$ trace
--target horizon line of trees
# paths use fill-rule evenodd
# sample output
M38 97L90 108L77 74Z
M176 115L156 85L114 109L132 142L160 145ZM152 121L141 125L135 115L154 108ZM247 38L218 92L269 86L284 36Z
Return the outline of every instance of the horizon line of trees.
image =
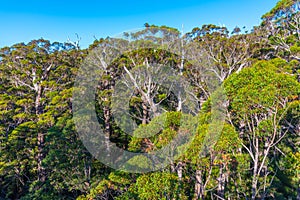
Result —
M109 38L96 40L86 49L80 49L79 41L66 43L52 42L43 39L33 40L27 44L21 43L0 49L0 199L79 199L192 199L293 199L300 200L300 33L300 2L296 0L280 0L272 10L262 16L262 23L249 32L242 33L241 29L237 27L231 32L225 27L210 24L194 28L191 32L181 35L179 30L171 27L145 24L145 29L131 33L124 33L124 39ZM105 144L108 152L111 143L124 150L133 152L148 153L161 149L177 136L183 133L189 134L192 130L181 124L182 118L191 123L197 121L195 135L190 143L176 146L176 151L180 153L166 168L153 172L135 174L112 169L95 159L83 144L78 135L74 123L72 101L75 88L74 83L82 65L95 66L99 69L99 81L97 85L94 104L97 114L97 118L104 131ZM159 71L165 65L169 66L191 84L190 96L197 107L197 113L193 116L183 112L186 100L182 94L176 94L151 79L151 73ZM218 140L209 147L207 139L211 137L211 124L218 126L212 119L213 100L219 94L211 89L203 74L209 72L227 95L225 117ZM124 132L121 118L116 117L119 110L114 110L113 105L123 105L121 101L112 97L117 83L121 78L125 86L134 85L135 89L130 95L129 108L130 119L138 125L132 136ZM130 160L130 164L141 169L149 168L141 155ZM162 48L156 49L157 45L176 50L179 54L171 53ZM119 55L117 51L127 46L130 50ZM151 135L153 130L158 130L157 134L148 138L139 136ZM177 46L166 42L180 39ZM163 126L159 126L162 116L166 119Z

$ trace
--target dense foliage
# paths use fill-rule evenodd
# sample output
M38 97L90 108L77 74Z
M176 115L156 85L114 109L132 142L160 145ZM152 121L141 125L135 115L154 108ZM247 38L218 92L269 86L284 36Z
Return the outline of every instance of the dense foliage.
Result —
M69 43L52 42L43 39L33 40L27 44L22 43L0 49L0 199L76 199L80 200L91 199L228 199L300 199L300 28L300 3L295 0L280 0L273 9L262 17L262 23L250 32L244 31L237 27L231 32L226 28L210 24L195 28L180 38L194 48L194 58L202 65L196 67L179 56L163 50L154 50L150 48L135 49L130 52L126 52L107 65L99 64L100 78L95 96L95 104L98 120L104 130L105 137L122 149L134 152L150 152L161 148L178 134L188 130L184 126L180 126L180 118L189 121L197 120L196 134L191 142L181 148L186 150L165 168L158 171L146 173L130 173L109 168L93 157L78 137L73 120L72 99L75 78L82 63L97 63L94 49L112 43L117 46L131 45L122 40L108 38L97 40L87 49L81 49ZM191 85L192 96L196 99L198 112L193 118L181 112L181 100L167 88L148 82L138 77L153 63L160 63L170 66L184 77ZM129 69L136 69L135 77L125 79L129 85L130 80L137 87L129 102L131 117L138 126L132 136L125 133L113 114L112 103L123 103L112 98L116 83L124 73L130 75ZM206 70L214 74L227 96L226 115L218 141L214 145L203 152L207 145L206 136L211 133L210 127L213 122L211 101L215 92L211 91L200 74ZM145 30L132 34L126 33L124 37L132 37L137 46L146 45L145 37L151 28L165 30L161 36L165 38L179 37L180 31L166 26L160 27L146 23ZM166 120L163 126L158 125L161 118L158 105L164 109ZM130 162L135 166L143 168L142 156ZM153 137L139 137L153 131L158 132Z

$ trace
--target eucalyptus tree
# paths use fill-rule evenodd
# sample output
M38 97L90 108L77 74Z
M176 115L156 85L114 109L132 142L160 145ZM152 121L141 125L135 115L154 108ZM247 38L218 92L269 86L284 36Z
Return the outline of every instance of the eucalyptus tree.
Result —
M284 114L294 99L294 97L299 95L299 84L294 76L285 73L283 66L290 65L280 60L273 60L269 61L263 61L259 62L252 67L242 70L240 73L232 75L225 83L226 92L230 102L229 109L232 119L233 124L237 127L243 140L242 146L251 158L252 183L251 199L268 197L268 188L272 185L272 181L276 175L276 169L270 167L276 157L274 153L281 150L277 148L283 138L287 137L287 131L281 125Z
M70 108L71 98L71 89L76 72L76 66L84 54L74 49L76 48L70 44L52 43L46 40L40 39L31 41L27 44L18 44L1 49L1 79L5 84L6 91L1 90L1 99L3 103L1 107L1 111L6 119L2 122L6 130L6 138L1 145L4 145L1 155L3 175L7 172L3 188L11 187L10 191L16 190L16 193L7 193L8 197L11 195L16 198L29 188L29 184L36 182L44 183L49 175L48 171L45 167L45 158L49 149L46 145L47 141L48 130L55 125L59 116L66 111L71 112ZM37 189L39 186L33 188ZM12 177L18 177L17 179Z
M300 17L299 10L300 6L299 1L295 0L280 0L273 9L262 16L263 21L261 26L264 30L266 37L268 37L270 46L273 48L273 56L279 57L284 59L288 61L294 60L298 62L300 61L299 38L300 40Z

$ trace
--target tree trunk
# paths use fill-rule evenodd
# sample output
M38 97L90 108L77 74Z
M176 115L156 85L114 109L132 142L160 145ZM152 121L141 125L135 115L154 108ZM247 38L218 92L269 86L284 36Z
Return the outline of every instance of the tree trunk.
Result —
M111 111L110 105L111 103L108 94L106 94L103 100L104 102L103 112L104 114L104 130L105 146L107 151L107 155L110 156L110 139L112 134L111 119L112 114ZM104 89L109 90L113 90L114 86L114 82L110 80L105 80L104 83ZM109 74L106 70L106 75L110 75Z
M180 161L179 161L176 168L177 168L177 174L179 181L179 186L176 192L177 192L178 196L179 200L180 199L182 198L181 193L182 195L182 183L183 185L182 181L183 167L183 163Z
M104 135L105 139L105 144L108 155L109 155L110 149L110 143L111 129L111 125L110 121L111 115L111 111L109 107L105 105L103 109L104 115L104 127L105 125L104 131L105 137Z
M258 173L258 164L259 160L258 158L259 154L258 149L258 138L256 138L255 141L256 145L255 143L255 155L254 162L253 173L252 182L251 199L254 200L255 200L256 197L258 176L257 171Z
M197 199L201 199L203 200L205 196L204 194L204 190L202 178L202 171L200 170L196 170L195 183L195 189L194 198L195 200Z
M178 97L178 105L176 109L176 111L180 112L181 110L182 112L182 106L183 102L181 96L181 91L179 91L178 94L177 99Z
M85 183L88 188L90 186L91 170L91 164L89 156L87 159L86 157L84 170L85 177L87 182Z
M225 185L226 179L224 171L224 165L222 164L220 164L220 170L218 180L217 195L222 198L224 199L225 193Z
M147 124L148 114L148 110L147 105L143 100L142 107L143 111L143 115L142 124Z
M38 180L42 182L45 182L46 178L46 173L45 169L42 165L42 162L45 157L44 146L45 146L44 141L45 143L45 137L41 129L38 133L37 136L38 153L37 158L37 164ZM35 101L35 110L36 116L38 119L40 114L41 115L42 113L41 102L42 89L41 85L37 85L36 90L37 88L37 95Z
M182 162L178 162L177 167L177 173L179 181L183 180L182 179L183 166Z
M44 134L40 132L39 131L37 139L38 145L38 165L37 169L38 173L38 180L42 182L44 182L46 179L46 174L45 169L42 165L42 162L45 157L44 150Z
M268 137L266 137L266 141L264 145L263 155L266 156L269 154L269 149L268 151L270 144L270 142ZM261 175L264 176L267 174L267 169L268 169L265 161L264 163L261 164L263 164L262 169Z

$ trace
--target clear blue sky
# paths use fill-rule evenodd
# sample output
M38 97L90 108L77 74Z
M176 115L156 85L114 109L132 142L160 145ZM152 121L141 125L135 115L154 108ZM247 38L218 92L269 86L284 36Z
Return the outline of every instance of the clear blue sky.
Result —
M184 24L185 32L189 31L194 27L199 27L205 24L211 23L219 25L225 24L230 30L236 26L246 26L249 30L255 25L259 25L261 16L275 6L277 0L171 0L154 0L150 1L142 0L137 1L97 0L84 0L80 1L72 0L6 0L1 2L0 7L0 47L7 46L20 42L28 42L33 39L43 38L52 41L66 42L69 36L72 40L76 40L76 33L82 38L80 42L82 48L86 48L96 38L111 36L130 30L143 27L144 23L159 25L165 25L181 29L181 25Z

